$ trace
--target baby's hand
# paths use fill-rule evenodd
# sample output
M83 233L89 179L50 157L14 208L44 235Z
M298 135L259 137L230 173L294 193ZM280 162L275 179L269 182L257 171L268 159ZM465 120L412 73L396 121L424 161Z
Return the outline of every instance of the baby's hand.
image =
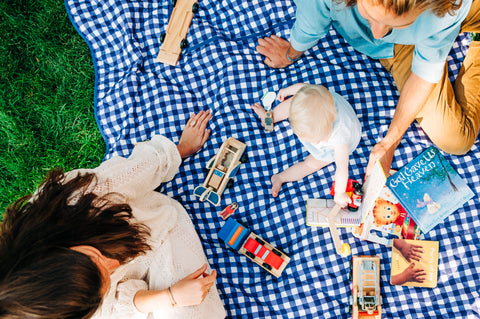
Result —
M281 102L285 101L291 94L288 91L289 88L283 88L279 90L277 95L277 99Z
M339 193L335 193L334 199L335 203L342 207L343 208L347 206L351 201L351 200L347 193L345 192L337 192Z
M307 84L302 83L298 83L282 89L280 89L277 95L278 100L281 102L285 101L287 98L297 93L302 87L306 85Z
M265 127L265 123L266 111L263 106L259 103L257 102L251 106L254 111L259 117L263 126Z

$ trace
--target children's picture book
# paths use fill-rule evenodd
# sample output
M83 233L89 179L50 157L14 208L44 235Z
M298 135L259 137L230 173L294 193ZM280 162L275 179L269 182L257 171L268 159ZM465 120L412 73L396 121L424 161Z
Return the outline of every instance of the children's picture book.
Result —
M438 263L439 241L413 240L404 240L396 239L393 244L392 253L390 283L393 285L424 287L433 288L437 286L438 270Z
M329 225L327 220L327 216L335 205L334 199L307 199L307 213L306 222L308 226L317 227L328 227ZM341 209L337 215L335 221L337 227L351 227L360 225L362 216L360 209L354 212L350 211L347 209Z
M361 207L362 217L362 223L355 229L354 234L357 238L379 243L391 247L393 238L408 239L418 239L421 232L426 233L442 222L445 218L463 205L474 196L473 192L443 156L438 149L432 146L427 149L400 170L387 178L379 161L375 165L372 173L366 180L364 186L364 199Z
M444 157L437 148L432 146L427 149L396 173L387 179L387 186L396 196L402 205L420 228L422 232L427 233L452 213L463 206L466 202L474 196L473 192Z
M418 239L420 235L420 229L416 225L395 195L390 190L386 185L387 179L383 171L381 164L377 162L374 167L373 172L365 182L364 189L364 199L360 209L362 217L361 224L354 229L353 235L360 239L378 243L390 247L392 246L392 240L396 238L403 239Z

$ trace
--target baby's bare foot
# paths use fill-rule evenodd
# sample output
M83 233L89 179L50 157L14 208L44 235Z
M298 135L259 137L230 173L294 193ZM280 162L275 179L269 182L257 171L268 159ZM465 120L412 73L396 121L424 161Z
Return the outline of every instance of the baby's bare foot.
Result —
M272 188L271 189L272 195L273 197L277 197L283 183L282 179L279 176L279 174L276 174L271 177Z
M254 111L259 117L261 120L262 125L265 126L264 122L265 124L266 111L263 106L259 103L256 103L251 106Z

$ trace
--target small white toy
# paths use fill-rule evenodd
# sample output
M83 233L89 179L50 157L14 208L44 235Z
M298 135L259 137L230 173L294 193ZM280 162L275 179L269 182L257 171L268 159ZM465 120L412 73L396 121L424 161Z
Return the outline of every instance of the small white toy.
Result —
M276 98L276 93L274 92L266 92L263 96L261 100L262 100L264 108L267 112L266 111L265 122L265 132L272 132L273 130L274 122L273 115L273 111L271 111L272 105Z

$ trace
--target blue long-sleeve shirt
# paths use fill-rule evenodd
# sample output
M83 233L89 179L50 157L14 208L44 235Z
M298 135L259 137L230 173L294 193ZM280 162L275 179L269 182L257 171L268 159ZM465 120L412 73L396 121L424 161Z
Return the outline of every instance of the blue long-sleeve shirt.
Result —
M328 31L332 25L353 48L362 53L376 59L393 57L394 44L406 44L415 46L411 70L421 78L429 82L436 83L441 79L446 59L455 39L459 33L462 22L470 10L472 0L463 0L462 6L457 10L453 16L447 13L444 17L438 17L428 10L424 11L410 27L403 29L394 29L381 39L374 39L368 21L359 14L357 7L345 7L345 3L339 3L334 0L295 0L296 6L296 20L291 32L290 41L293 48L298 51L306 51L315 45Z

